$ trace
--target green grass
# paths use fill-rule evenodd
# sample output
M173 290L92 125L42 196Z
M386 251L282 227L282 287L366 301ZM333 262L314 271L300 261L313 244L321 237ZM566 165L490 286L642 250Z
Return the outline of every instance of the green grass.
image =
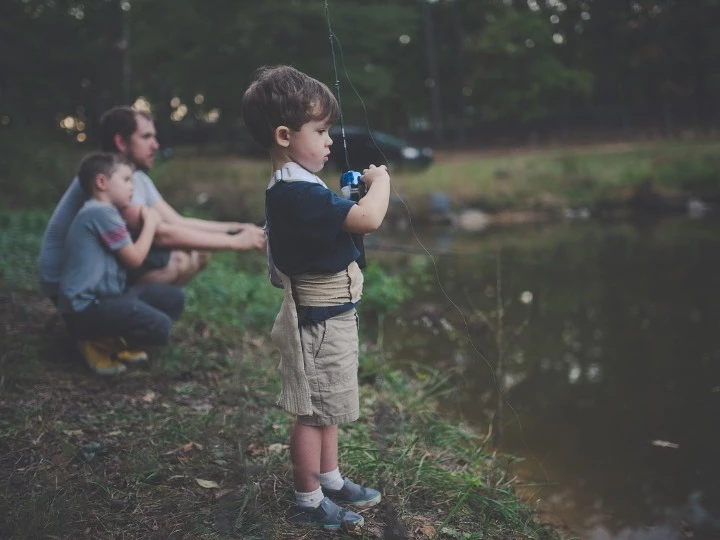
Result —
M512 209L527 210L560 206L591 206L608 201L624 202L641 182L651 180L661 189L676 192L693 192L697 194L720 191L720 160L716 159L718 143L676 143L665 142L645 145L613 145L589 148L525 151L521 150L503 153L441 155L436 164L425 171L411 174L401 173L394 178L394 189L411 198L421 197L432 191L448 192L455 206L479 206L487 210L503 210Z
M659 141L572 147L523 148L501 151L486 151L438 152L434 164L424 171L392 171L394 192L406 201L416 222L427 216L429 207L427 194L436 191L447 193L455 209L474 207L488 212L511 211L538 211L556 213L567 207L624 206L643 182L651 182L656 192L665 195L683 194L703 198L720 194L720 160L717 156L720 144L714 141ZM182 149L172 159L157 162L151 174L164 197L173 205L193 215L257 222L263 221L263 197L270 173L269 160L233 157L216 152L201 154L191 149ZM33 172L32 163L28 163L26 173L0 178L0 185L8 196L3 199L2 206L45 207L60 196L71 176L78 153L77 149L64 151L55 146L44 153L37 172ZM320 174L332 188L337 187L339 172L328 169ZM52 173L43 168L47 162L53 162ZM18 182L17 177L27 177L26 181ZM59 173L62 168L67 169L67 174Z
M293 493L287 444L293 419L274 405L278 391L277 354L268 339L268 328L281 296L267 284L261 257L225 254L214 257L208 270L188 287L188 311L176 326L172 345L154 353L148 370L134 369L118 378L93 377L76 355L52 306L34 293L34 261L47 213L4 212L0 215L1 285L0 290L0 473L0 538L199 538L331 538L335 536L296 529L285 520ZM384 503L366 512L366 538L557 538L558 534L538 523L532 510L517 497L507 469L514 458L493 453L485 437L438 414L435 400L449 389L447 374L415 365L401 371L385 363L381 350L365 342L361 359L361 420L341 427L341 462L344 473L383 490ZM407 298L410 283L392 277L378 267L369 271L367 316L378 315ZM406 273L409 279L421 280L422 265ZM380 300L389 289L395 292L390 305Z

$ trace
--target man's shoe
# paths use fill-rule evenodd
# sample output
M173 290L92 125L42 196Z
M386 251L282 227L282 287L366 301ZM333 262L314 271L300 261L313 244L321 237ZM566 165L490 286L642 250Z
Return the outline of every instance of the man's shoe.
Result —
M342 505L347 504L352 505L357 508L368 508L378 504L381 500L381 496L380 492L374 489L361 486L353 482L347 478L344 478L344 484L342 488L338 490L334 490L323 487L323 493L337 503Z
M148 361L148 356L146 352L141 350L136 350L130 349L125 339L123 338L118 338L118 343L116 348L115 357L118 360L125 363L133 363Z
M364 525L364 519L361 515L346 509L340 507L325 496L317 508L313 508L295 507L290 519L293 523L303 526L318 527L330 530L342 530L351 535L358 536L362 534L362 529Z
M78 347L81 354L86 361L88 365L96 374L103 375L114 375L122 373L127 369L125 365L112 359L110 351L107 348L105 343L96 341L82 341L78 343Z

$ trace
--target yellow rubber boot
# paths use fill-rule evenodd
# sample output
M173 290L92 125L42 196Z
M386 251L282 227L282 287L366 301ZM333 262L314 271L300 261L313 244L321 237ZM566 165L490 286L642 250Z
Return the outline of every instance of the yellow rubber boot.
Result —
M119 338L114 356L117 360L127 363L135 363L149 360L146 351L130 349L127 342L124 338Z
M112 352L108 345L106 340L99 340L91 341L79 341L78 347L81 354L86 361L88 365L96 374L105 376L119 374L126 371L126 366L112 358Z

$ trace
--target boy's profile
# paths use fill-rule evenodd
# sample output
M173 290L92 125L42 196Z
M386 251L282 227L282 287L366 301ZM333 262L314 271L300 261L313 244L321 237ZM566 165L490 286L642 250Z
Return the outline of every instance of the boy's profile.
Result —
M282 389L278 404L297 417L290 445L294 481L296 508L291 518L297 523L360 533L364 517L343 507L367 508L380 502L381 494L376 490L360 486L341 476L338 464L338 425L359 418L358 381L358 340L356 307L362 291L363 276L355 260L360 256L351 234L374 232L381 224L388 207L390 180L385 167L371 166L362 173L368 192L358 203L337 196L316 176L328 159L331 140L328 133L329 126L339 115L338 102L324 84L289 66L262 67L243 96L242 107L245 123L252 137L269 152L274 172L266 193L266 215L268 228L270 270L284 287L284 299L270 336L281 353L280 369Z
M142 207L142 228L136 240L132 239L121 213L130 203L133 193L133 167L122 155L110 153L94 153L85 157L79 166L78 177L81 186L88 198L70 225L65 244L58 300L58 308L89 367L98 374L109 375L120 373L126 370L125 362L134 362L148 359L145 353L133 348L167 344L173 319L179 318L183 308L184 297L181 289L172 285L158 284L137 285L128 289L126 285L127 269L136 268L142 264L150 249L160 217L152 208ZM109 351L123 350L123 356L110 356ZM114 342L123 339L122 347Z

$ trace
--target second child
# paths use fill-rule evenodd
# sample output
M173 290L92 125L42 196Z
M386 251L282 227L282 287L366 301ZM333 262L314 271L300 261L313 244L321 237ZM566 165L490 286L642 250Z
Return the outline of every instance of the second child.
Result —
M180 287L163 284L143 284L128 288L126 282L128 269L140 267L149 252L160 216L153 208L142 208L142 230L134 242L121 213L130 203L133 193L133 167L122 155L110 153L94 153L85 157L79 166L78 177L81 186L88 198L70 225L65 244L58 299L58 308L89 367L99 375L112 375L126 371L125 363L146 360L147 356L140 348L168 343L173 320L182 315L184 296Z

